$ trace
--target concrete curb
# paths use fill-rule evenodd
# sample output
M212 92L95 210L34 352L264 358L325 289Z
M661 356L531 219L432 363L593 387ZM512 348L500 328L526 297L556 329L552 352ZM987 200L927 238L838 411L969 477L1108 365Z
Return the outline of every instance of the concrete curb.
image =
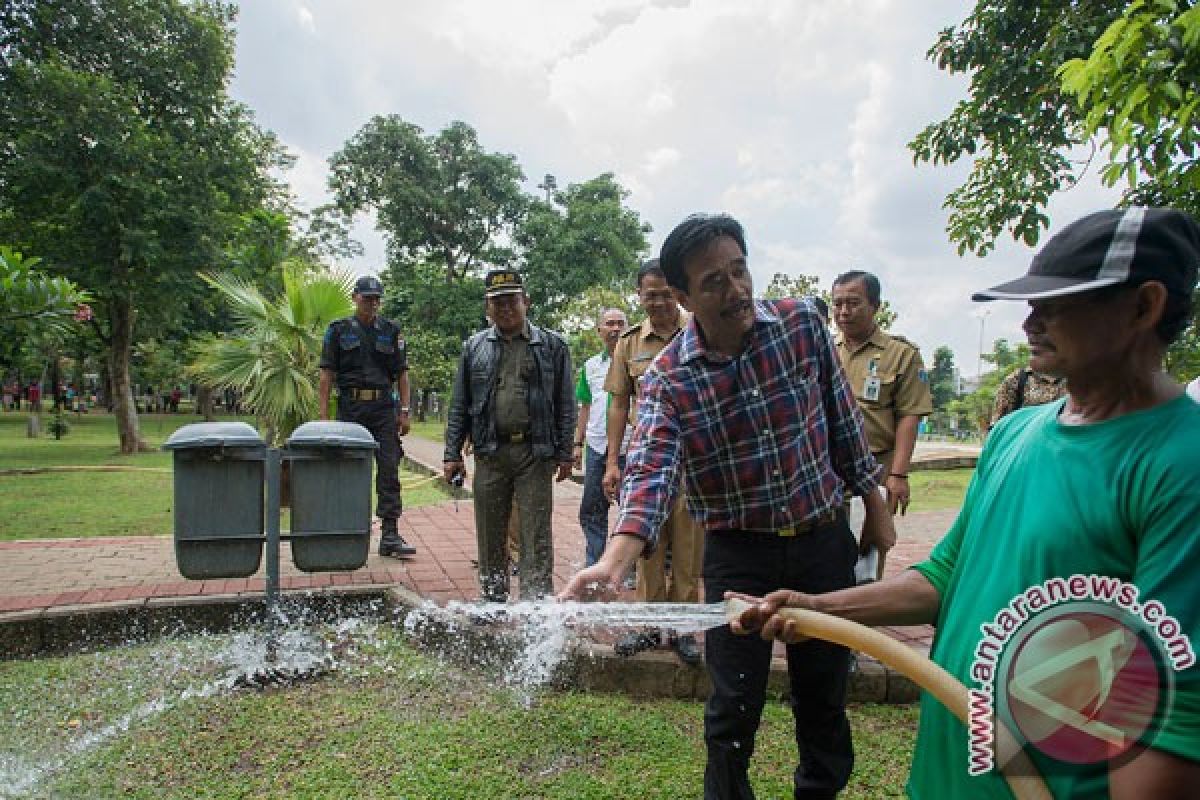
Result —
M187 633L218 632L262 621L265 609L265 597L238 595L201 595L182 597L158 597L128 601L90 603L0 614L0 661L62 655ZM283 593L283 603L303 602L315 615L327 615L369 612L374 605L376 615L387 606L389 585L358 585L329 591L301 590Z
M187 633L218 632L263 621L264 598L241 595L205 595L98 603L0 614L0 661L55 656ZM648 651L627 659L616 655L610 645L581 641L558 668L551 682L555 688L629 695L636 698L706 699L711 689L705 667L684 665L668 651ZM284 592L284 603L302 603L308 612L320 617L358 613L399 623L410 611L430 609L435 603L406 588L386 584ZM443 622L409 634L415 643L465 667L484 668L500 663L519 645L502 630L447 617ZM850 679L848 700L863 703L911 704L919 700L920 690L909 678L861 656ZM784 698L789 694L786 661L774 658L768 688L769 696ZM452 628L457 647L445 647L447 628Z

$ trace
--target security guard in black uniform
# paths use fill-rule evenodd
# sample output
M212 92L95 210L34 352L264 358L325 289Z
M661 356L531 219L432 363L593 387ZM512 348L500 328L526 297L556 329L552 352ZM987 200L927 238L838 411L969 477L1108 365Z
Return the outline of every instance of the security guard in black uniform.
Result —
M405 344L395 323L377 315L384 287L376 277L366 276L357 279L352 296L356 315L334 321L326 332L320 361L319 410L321 420L329 420L329 396L335 381L338 388L337 420L357 423L368 429L379 445L376 455L376 512L383 522L379 551L380 556L407 557L417 552L399 535L397 522L402 510L398 470L401 451L398 438L410 430L409 386Z

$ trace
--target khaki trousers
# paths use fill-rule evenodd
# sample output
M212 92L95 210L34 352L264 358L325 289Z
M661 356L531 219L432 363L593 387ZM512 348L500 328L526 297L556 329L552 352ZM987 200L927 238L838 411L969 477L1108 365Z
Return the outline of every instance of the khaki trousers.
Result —
M703 561L704 533L688 514L685 499L681 494L659 533L658 545L653 554L639 562L637 573L637 599L648 602L676 602L695 603L699 601L699 583ZM666 554L669 546L671 553L670 575L666 570Z
M487 601L506 602L509 594L509 561L508 536L514 509L518 509L518 566L521 600L535 600L552 594L553 549L551 532L552 482L556 467L555 462L533 458L529 443L501 444L496 453L485 456L475 454L476 473L473 488L481 597Z

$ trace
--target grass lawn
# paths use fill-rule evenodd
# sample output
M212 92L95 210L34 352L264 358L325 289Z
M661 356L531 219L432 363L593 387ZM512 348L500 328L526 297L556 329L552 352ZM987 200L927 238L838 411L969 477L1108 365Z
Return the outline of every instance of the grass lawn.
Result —
M444 442L444 423L432 417L429 421L423 422L412 421L411 434L433 441L440 442Z
M526 704L485 676L441 664L413 650L390 628L349 650L349 665L315 683L261 692L221 690L184 699L185 689L198 687L218 673L213 655L203 653L203 645L176 643L174 654L163 643L59 659L0 663L0 721L11 734L8 747L0 747L0 779L66 758L37 781L30 795L37 797L227 798L345 798L598 800L602 799L675 800L699 795L704 763L702 703L691 701L635 701L622 696L547 692ZM844 798L901 797L915 736L916 707L866 706L851 708L857 755L856 770ZM760 798L790 797L795 752L790 711L777 701L768 703L752 767L752 779ZM124 731L118 724L131 713L138 718ZM91 733L98 736L94 746L77 745ZM152 699L166 709L145 706Z
M114 417L108 414L68 415L72 430L60 441L47 434L32 440L25 436L27 413L0 413L0 539L143 535L167 535L172 531L172 493L171 454L161 451L131 455L118 454ZM961 503L972 470L913 471L911 512L957 508ZM141 416L141 433L152 446L158 447L180 426L198 420L189 414L150 414ZM411 508L444 501L450 497L436 481L404 492L404 504ZM5 470L79 466L119 468L114 471L58 471L35 474L2 474ZM413 434L440 442L444 434L441 421L414 424ZM421 476L403 473L402 483L416 482ZM43 429L49 417L43 413Z
M908 513L927 511L953 509L961 507L968 484L974 471L973 469L954 469L950 470L923 470L910 472L911 500Z
M162 451L130 455L119 455L114 417L108 414L68 415L72 430L60 441L43 433L50 415L42 414L43 436L32 439L25 437L27 413L0 413L0 540L69 537L148 535L169 535L172 531L172 454ZM188 414L141 414L141 434L153 446L159 446L179 427L199 420ZM411 508L446 501L450 496L435 482L404 492L404 504ZM33 474L3 473L7 470L44 468L48 467L107 467L115 470L53 471ZM401 483L414 483L422 476L402 471ZM286 509L282 525L288 525ZM252 424L252 418L240 418Z

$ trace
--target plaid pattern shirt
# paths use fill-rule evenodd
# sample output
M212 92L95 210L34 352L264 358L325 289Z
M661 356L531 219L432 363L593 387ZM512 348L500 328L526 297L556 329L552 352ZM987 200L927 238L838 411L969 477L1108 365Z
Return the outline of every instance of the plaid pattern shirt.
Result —
M684 479L690 514L706 530L778 530L843 506L844 486L861 497L876 488L879 468L867 445L861 415L843 373L827 329L812 305L803 300L755 301L755 322L744 351L734 359L706 349L694 317L660 354L643 378L643 394L622 488L621 514L614 533L640 536L651 549Z

